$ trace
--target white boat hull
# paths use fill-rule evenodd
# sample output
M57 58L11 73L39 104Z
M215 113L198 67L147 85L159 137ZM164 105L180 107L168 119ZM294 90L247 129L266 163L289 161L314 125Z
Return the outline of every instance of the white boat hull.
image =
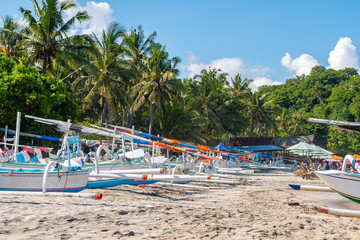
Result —
M315 174L329 187L341 195L354 201L360 203L360 174L348 173L343 173L342 171L336 170L329 170L325 171L315 171Z
M115 170L134 169L138 169L143 167L143 164L141 163L127 164L123 164L119 162L107 162L109 163L103 162L105 163L99 163L99 170ZM0 167L7 168L15 168L36 169L45 169L45 168L47 164L31 163L24 163L12 162L0 161ZM95 169L95 164L90 163L86 163L82 166L85 168L90 168Z
M44 171L42 170L34 170L12 169L0 169L0 190L5 191L42 191L42 186ZM84 189L86 185L90 171L89 169L74 172L54 171L49 171L47 176L46 191L76 192L80 191Z

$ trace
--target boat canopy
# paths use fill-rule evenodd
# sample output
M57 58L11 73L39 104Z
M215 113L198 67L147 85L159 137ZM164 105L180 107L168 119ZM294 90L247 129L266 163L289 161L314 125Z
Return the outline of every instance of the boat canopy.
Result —
M238 151L238 150L253 151L277 151L284 150L283 148L273 145L257 145L253 146L229 146L229 148Z

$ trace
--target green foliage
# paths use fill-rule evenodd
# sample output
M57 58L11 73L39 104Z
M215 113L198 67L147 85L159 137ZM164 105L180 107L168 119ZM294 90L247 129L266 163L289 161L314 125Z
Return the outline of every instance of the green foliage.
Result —
M180 61L178 57L169 58L169 54L165 49L165 47L154 43L149 51L150 56L146 56L141 63L140 67L141 71L141 74L139 78L139 82L134 85L131 89L131 95L134 100L132 106L132 113L144 106L149 106L149 133L153 132L152 131L153 119L155 107L160 108L173 99L175 99L181 103L183 102L181 95L183 85L179 79L177 79L178 71L177 66Z
M197 112L202 119L203 125L200 131L200 135L204 137L206 143L211 145L221 142L227 137L224 133L231 134L237 134L247 126L247 122L243 116L244 110L243 104L240 100L239 95L235 95L234 91L230 88L226 78L227 74L223 73L219 70L214 69L204 70L193 79L186 79L184 82L186 89L185 94L185 101L187 106L189 106Z
M1 46L0 52L2 52L9 56L16 58L18 58L19 57L22 50L21 41L22 38L19 35L22 31L19 24L13 17L9 16L6 16L2 18L3 25L0 29L0 48Z
M79 109L77 105L69 96L69 94L66 90L66 85L60 81L49 76L42 75L34 68L30 68L27 61L22 58L18 64L5 55L1 55L0 60L0 101L1 105L0 112L0 126L9 125L14 128L16 120L16 113L19 111L23 113L40 117L64 120L70 119L74 120L78 117ZM25 120L23 130L31 133L38 124L30 123L31 121ZM40 134L42 133L36 130L36 133Z
M250 136L267 136L271 132L275 133L278 131L277 127L275 123L274 117L278 109L272 107L273 100L269 98L269 93L262 94L259 92L254 93L249 90L245 96L245 100L247 105L249 115L250 123L249 127L248 132Z
M351 121L360 121L360 107L358 94L360 86L360 80L356 69L348 68L341 70L326 69L320 66L314 67L309 75L287 80L285 84L274 86L260 88L260 91L270 93L275 105L285 109L287 113L287 128L281 127L281 136L285 133L291 136L312 134L316 136L317 143L325 147L328 141L328 146L340 152L347 151L338 149L343 147L350 151L360 151L360 148L350 139L349 135L329 133L328 126L323 124L316 124L307 122L307 118L311 117L329 119ZM350 146L344 147L345 143Z
M127 93L123 91L125 79L130 75L120 58L123 52L123 51L118 42L124 30L119 24L113 22L108 25L106 29L103 30L101 40L94 34L88 57L90 62L87 66L88 74L74 82L74 85L78 85L84 94L85 93L83 105L83 109L88 110L90 107L95 109L99 117L101 114L101 121L105 122L108 115L108 120L111 124L114 116L116 117L120 107L126 102L128 97Z
M79 38L79 36L69 37L67 35L70 30L77 21L80 22L86 21L89 17L86 11L81 12L79 11L73 16L66 21L64 17L65 11L68 11L76 7L76 4L70 1L48 0L43 0L40 6L37 0L33 0L34 12L20 7L20 11L26 23L24 34L11 31L11 33L20 35L24 41L27 52L32 63L36 63L41 64L43 74L47 73L49 68L53 73L53 63L55 60L60 61L65 64L64 60L71 61L82 61L74 51L84 47L81 45L76 45L74 41L71 41L72 38Z
M345 82L341 82L338 86L332 89L332 93L328 99L329 104L328 105L329 111L331 112L330 117L335 120L355 121L360 122L360 100L359 96L360 86L360 76L355 76L350 78L350 80Z
M162 108L158 110L155 114L154 127L154 131L162 136L166 136L170 138L176 139L180 139L184 141L194 142L201 143L205 143L200 131L204 124L199 114L194 110L188 106L184 108L178 101L172 100Z
M343 156L347 154L359 154L360 144L359 140L360 138L360 133L356 132L341 131L334 129L329 130L328 145L329 150L333 151L335 154Z
M252 79L242 78L240 74L231 79L219 69L203 69L200 74L191 79L178 79L180 59L176 57L170 58L163 44L155 42L156 31L146 37L142 27L132 28L128 32L117 23L112 23L103 31L101 36L76 35L69 37L67 35L76 22L81 22L90 18L85 11L79 12L65 21L64 12L72 9L76 6L72 1L54 0L33 1L34 11L19 8L26 22L24 30L10 17L5 17L0 31L0 50L5 54L0 56L0 126L9 124L14 128L17 111L40 117L76 121L80 113L78 105L82 107L81 117L85 124L108 122L130 126L134 123L137 129L185 141L214 145L225 141L229 136L278 136L285 137L314 134L318 145L329 148L337 154L360 153L359 134L352 132L341 132L329 129L327 125L310 123L306 120L310 117L360 122L360 78L356 69L348 68L340 70L328 69L322 66L315 66L309 75L297 76L280 85L260 87L258 91L251 91ZM42 134L49 133L45 126L23 119L22 130ZM41 69L42 75L36 69L29 66L35 66Z

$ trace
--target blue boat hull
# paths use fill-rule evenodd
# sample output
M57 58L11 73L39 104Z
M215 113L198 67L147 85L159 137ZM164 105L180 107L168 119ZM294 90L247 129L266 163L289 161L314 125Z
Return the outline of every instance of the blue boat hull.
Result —
M123 184L130 185L134 185L151 184L159 181L155 180L143 180L125 179L113 179L109 180L88 181L85 187L90 189L99 188L112 187L120 185L125 185Z

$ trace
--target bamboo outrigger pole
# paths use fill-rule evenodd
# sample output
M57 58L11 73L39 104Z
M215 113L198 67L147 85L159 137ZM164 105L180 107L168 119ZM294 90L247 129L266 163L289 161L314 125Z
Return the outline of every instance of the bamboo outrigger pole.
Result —
M15 142L15 156L18 152L18 148L20 133L20 128L21 116L21 112L17 112L17 118L16 127Z

